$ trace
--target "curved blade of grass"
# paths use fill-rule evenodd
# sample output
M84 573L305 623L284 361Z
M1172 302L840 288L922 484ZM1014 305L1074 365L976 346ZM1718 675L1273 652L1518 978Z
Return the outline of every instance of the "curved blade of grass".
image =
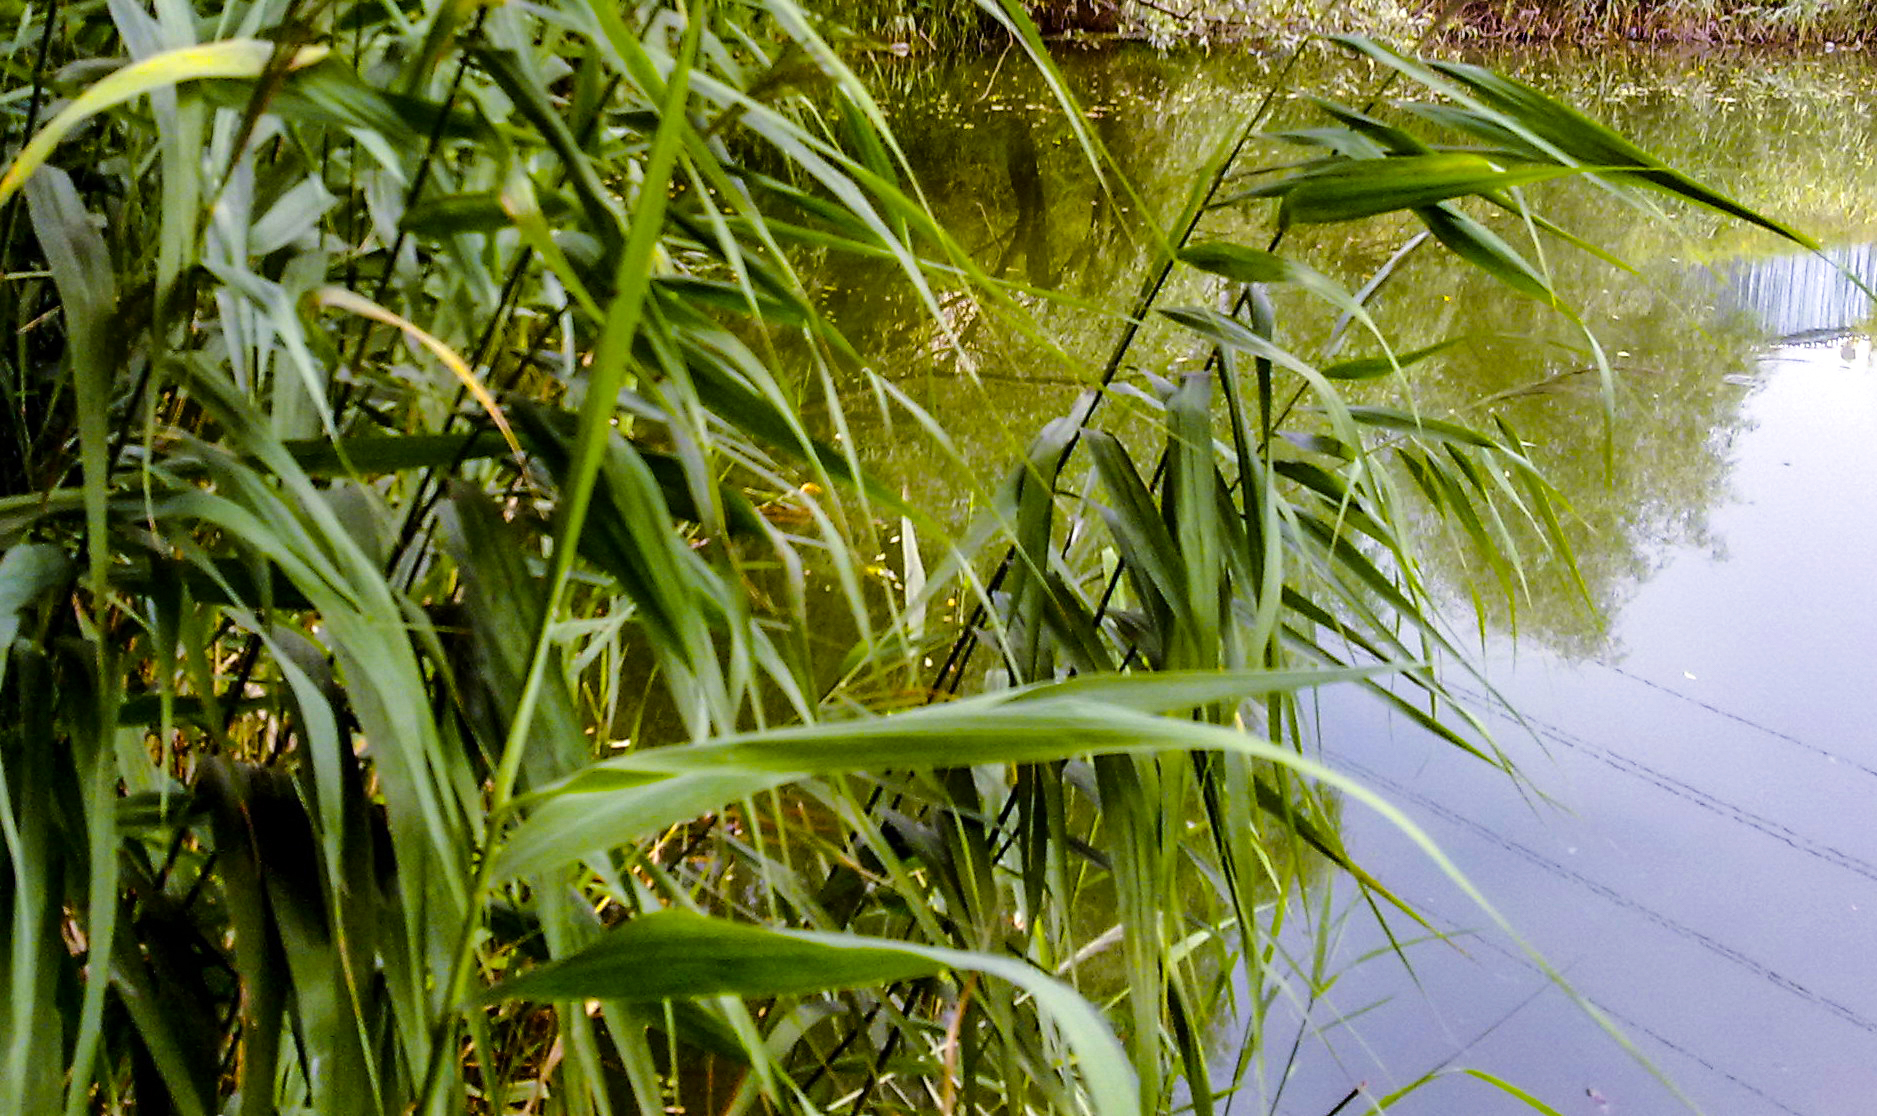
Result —
M583 151L561 112L549 103L545 91L523 74L521 64L511 51L481 48L475 53L481 65L560 159L582 208L586 211L591 229L602 241L609 257L617 257L626 243L624 216L606 189L592 159Z
M1150 605L1163 610L1186 595L1186 569L1176 558L1174 540L1152 495L1117 438L1103 431L1085 431L1083 437L1108 496L1108 504L1102 508L1103 519L1134 576L1146 581L1140 590Z
M1772 232L1792 242L1815 251L1822 247L1816 240L1674 170L1658 158L1575 109L1519 81L1472 64L1433 61L1431 68L1469 88L1487 103L1579 162L1597 165L1599 174L1621 171L1643 183Z
M1004 27L1021 46L1046 83L1083 151L1087 163L1096 174L1104 193L1118 202L1115 191L1120 191L1136 218L1132 227L1146 235L1164 259L1171 256L1178 244L1151 216L1153 210L1137 192L1129 175L1119 172L1119 165L1099 136L1091 127L1051 55L1026 7L1014 0L976 0L977 6Z
M603 999L630 1002L732 995L746 997L789 996L902 982L942 974L949 966L933 958L908 951L892 940L774 930L672 909L635 917L574 954L537 967L477 994L476 1003L527 1000Z
M1348 412L1358 423L1382 429L1484 448L1499 448L1499 443L1489 435L1457 423L1429 418L1389 407L1361 405L1349 405Z
M1416 209L1416 215L1443 246L1520 294L1554 306L1559 304L1555 293L1547 280L1497 234L1451 205L1442 204Z
M1378 342L1392 361L1392 352L1384 336L1365 308L1342 284L1311 267L1275 253L1219 241L1191 245L1179 253L1179 258L1190 265L1242 283L1278 283L1294 285L1316 296L1337 309L1341 314L1360 322Z
M1281 197L1280 221L1287 224L1310 224L1348 221L1396 211L1419 208L1458 197L1501 191L1508 188L1586 172L1589 168L1535 165L1502 169L1486 158L1472 154L1438 153L1341 162L1249 191L1247 197Z
M80 463L82 471L90 578L101 589L109 563L106 507L110 466L109 414L117 368L113 353L112 321L117 309L117 286L108 246L90 219L69 176L55 167L31 181L25 195L32 227L46 257L62 305L68 342L67 356L76 406Z
M1519 1100L1535 1111L1547 1116L1563 1116L1556 1109L1540 1100L1525 1090L1485 1071L1469 1068L1465 1068L1461 1072L1495 1087Z
M42 543L11 546L0 557L0 680L4 679L12 646L19 629L20 613L37 598L60 585L70 576L71 561L62 548Z
M328 286L314 292L311 298L316 305L343 310L396 328L434 355L462 384L502 434L517 462L525 466L525 454L500 405L464 359L446 344L408 319L342 287Z
M953 971L978 972L1011 982L1036 999L1073 1051L1094 1112L1102 1116L1141 1116L1140 1090L1120 1045L1094 1006L1052 977L1016 959L842 933L768 929L676 910L664 910L633 919L576 954L490 988L476 997L477 1004L517 999L610 999L638 1001L718 995L766 997L886 984Z
M371 130L394 144L420 144L433 133L448 139L490 142L495 139L495 131L478 113L459 109L445 113L443 107L429 101L372 86L346 64L330 57L301 66L267 90L265 112L299 122L346 128ZM244 81L215 78L203 81L199 88L205 100L220 107L248 111L255 95L253 85Z
M264 72L277 47L273 43L252 39L235 39L167 51L131 64L94 83L57 114L25 145L0 178L0 203L4 203L44 163L61 140L89 118L143 94L191 81L214 78L257 78ZM289 70L311 65L327 55L328 47L309 46L298 49L286 65Z
M1094 701L1141 713L1169 713L1229 701L1235 701L1277 693L1289 693L1418 669L1420 664L1392 663L1367 667L1288 670L1250 669L1222 670L1181 670L1086 676L990 695L1013 703L1063 701Z
M1444 93L1502 125L1516 143L1529 145L1538 156L1592 164L1596 174L1642 183L1747 222L1814 251L1821 250L1818 241L1670 168L1658 158L1575 109L1513 79L1471 64L1438 62L1423 64L1361 35L1335 35L1330 41L1370 58L1438 92Z
M1334 381L1353 381L1377 378L1411 366L1465 342L1467 337L1454 337L1393 357L1356 358L1321 367L1320 372L1325 378Z
M596 764L534 797L535 811L519 825L498 857L493 874L502 879L551 869L709 811L743 793L806 777L898 769L959 768L987 764L1048 762L1093 754L1154 754L1172 750L1237 752L1283 765L1342 788L1348 781L1290 750L1217 726L1138 713L1114 704L1083 699L1037 700L998 704L981 697L898 715L745 734L696 745L647 749Z
M1332 100L1312 96L1306 99L1317 109L1373 142L1388 153L1400 156L1434 154L1434 149L1409 132L1379 120L1372 116Z
M1168 752L1226 752L1268 762L1329 787L1374 810L1413 843L1569 995L1579 998L1414 822L1360 782L1302 754L1236 730L1181 719L1146 716L1097 702L1053 702L995 707L977 698L895 716L742 735L699 745L650 749L600 764L536 798L541 806L518 828L515 841L499 855L491 875L500 879L549 869L697 815L697 796L666 804L663 791L696 779L716 781L729 802L733 787L826 774L875 770L1042 762L1084 755L1151 755ZM621 799L631 803L624 811L613 807Z

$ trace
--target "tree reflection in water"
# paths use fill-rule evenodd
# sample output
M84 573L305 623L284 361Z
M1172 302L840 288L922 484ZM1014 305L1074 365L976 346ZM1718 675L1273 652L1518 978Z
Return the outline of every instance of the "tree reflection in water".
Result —
M1636 266L1642 281L1551 240L1542 246L1554 285L1581 309L1612 357L1619 389L1613 469L1599 451L1603 428L1592 361L1582 342L1548 308L1514 298L1445 252L1415 251L1376 298L1377 316L1398 352L1458 337L1465 339L1395 382L1377 382L1374 399L1479 423L1496 411L1515 426L1577 514L1571 530L1589 605L1560 561L1538 557L1526 590L1494 608L1494 625L1566 656L1612 655L1610 620L1675 546L1715 549L1707 512L1727 495L1726 467L1757 355L1770 337L1857 324L1860 294L1824 261L1808 256L1755 257L1777 246L1682 211L1666 222L1585 190L1528 188L1547 216ZM1139 222L1102 190L1051 97L1028 69L972 59L944 68L884 69L889 112L934 207L988 271L1022 285L1013 297L1039 308L1047 339L1011 329L994 313L960 312L957 349L863 264L831 271L825 302L868 354L951 431L957 451L977 460L1009 459L1047 419L1066 413L1081 386L1070 370L1099 366L1152 254ZM1598 113L1647 149L1788 221L1859 243L1877 233L1877 168L1860 137L1869 128L1856 91L1877 89L1877 79L1849 59L1730 69L1713 59L1550 53L1488 60ZM1068 56L1062 66L1101 138L1149 205L1176 209L1203 159L1258 100L1266 77L1257 58L1124 51ZM1355 288L1400 249L1414 228L1366 221L1292 236L1289 248ZM937 508L949 498L965 514L941 455L911 438L865 438L858 444L893 448L869 465ZM1175 331L1149 329L1125 384L1143 387L1142 372L1169 376L1195 358L1191 343ZM1270 235L1265 208L1226 208L1208 217L1205 236L1261 246ZM1327 61L1297 85L1326 96L1353 98L1368 88L1366 74ZM1462 567L1459 546L1429 548L1435 576L1461 595L1479 572ZM1877 248L1837 249L1830 258L1864 277L1877 276ZM1266 139L1261 166L1296 162L1300 148ZM1169 301L1205 302L1213 294L1192 277ZM1271 131L1312 122L1303 105ZM1319 308L1280 305L1290 324ZM1044 290L1075 296L1075 304L1049 305ZM1525 232L1509 218L1499 229L1515 241ZM1333 325L1325 313L1316 335L1327 340Z

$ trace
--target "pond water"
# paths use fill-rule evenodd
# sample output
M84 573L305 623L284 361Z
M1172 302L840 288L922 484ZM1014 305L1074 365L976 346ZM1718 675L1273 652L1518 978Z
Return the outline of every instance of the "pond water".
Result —
M1868 579L1877 544L1877 502L1863 473L1877 445L1877 369L1864 335L1828 331L1835 285L1794 283L1768 315L1808 323L1802 339L1763 348L1726 465L1727 494L1707 509L1708 546L1671 546L1614 617L1609 650L1587 658L1495 646L1487 674L1526 724L1497 726L1522 769L1561 808L1533 807L1441 748L1359 708L1335 708L1323 733L1334 760L1408 809L1539 951L1705 1112L1861 1114L1877 1091L1877 981L1870 949L1877 911L1877 737L1877 683L1870 657L1877 607ZM1564 1113L1677 1111L1671 1094L1619 1050L1460 895L1372 818L1349 812L1350 841L1441 928L1463 932L1462 948L1413 950L1418 987L1387 962L1369 962L1309 1014L1343 1062L1311 1064L1296 1084L1315 1101L1365 1080L1398 1083L1445 1063L1481 1067L1530 1088ZM1521 1111L1456 1080L1444 1080L1402 1111ZM1741 272L1750 281L1805 268L1784 260ZM1335 1034L1338 1015L1387 999L1377 1010ZM1353 923L1346 950L1378 944Z
M1548 802L1368 703L1324 702L1321 734L1327 758L1387 794L1438 842L1536 950L1635 1047L1630 1054L1384 821L1352 807L1344 816L1352 854L1454 938L1391 953L1368 908L1334 895L1336 984L1314 996L1301 978L1274 1010L1262 1074L1230 1110L1322 1116L1362 1083L1377 1097L1435 1071L1474 1067L1520 1085L1564 1114L1675 1112L1683 1103L1726 1115L1869 1113L1877 1089L1877 691L1877 590L1877 379L1863 295L1833 266L1698 214L1667 221L1585 190L1545 196L1541 209L1637 265L1633 278L1583 256L1549 262L1617 362L1621 384L1614 467L1604 466L1599 404L1562 322L1432 252L1413 257L1379 307L1402 349L1463 332L1474 339L1414 377L1417 406L1478 418L1489 398L1514 422L1576 511L1578 560L1595 609L1585 608L1557 564L1536 560L1533 598L1498 614L1479 652L1488 679L1521 719L1489 712L1498 740ZM1146 259L1131 205L1172 208L1207 153L1256 105L1266 79L1259 59L1125 53L1070 57L1065 66L1097 130L1141 192L1134 204L1104 201L1066 124L1016 57L887 71L894 121L938 213L982 266L1017 283L1076 291L1085 304L1035 306L1069 358L949 304L964 357L940 342L929 319L857 270L825 293L832 311L874 353L893 354L889 375L956 432L959 453L1005 460L1082 388L1077 372L1103 357ZM1683 55L1515 56L1486 59L1596 113L1672 163L1833 244L1832 262L1877 280L1877 59L1843 54L1809 59ZM1325 270L1359 281L1401 245L1403 226L1336 227L1290 246ZM1448 1073L1391 1109L1411 1113L1533 1112L1479 1079ZM909 443L906 453L874 464L932 507L947 498L945 465ZM1354 100L1374 82L1363 72L1321 67L1302 86ZM1208 235L1263 240L1254 217L1222 211ZM1306 1036L1294 1065L1282 1058L1298 1030Z

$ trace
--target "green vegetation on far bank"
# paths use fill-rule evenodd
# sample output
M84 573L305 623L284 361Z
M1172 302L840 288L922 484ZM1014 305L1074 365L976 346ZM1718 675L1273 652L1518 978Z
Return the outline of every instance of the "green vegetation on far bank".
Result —
M1027 0L1029 14L1046 34L1069 40L1129 39L1167 45L1230 42L1258 45L1286 44L1308 35L1354 32L1405 41L1424 34L1446 44L1634 41L1667 44L1758 44L1824 48L1855 47L1877 37L1877 6L1860 0L1391 0ZM1007 39L1000 25L972 0L935 0L913 7L891 0L817 0L820 13L897 50L946 49L966 45L1000 47Z
M1861 43L1877 37L1877 7L1865 0L1553 0L1465 0L1455 14L1456 38L1478 37L1521 42L1625 39L1661 43L1748 43L1832 46Z

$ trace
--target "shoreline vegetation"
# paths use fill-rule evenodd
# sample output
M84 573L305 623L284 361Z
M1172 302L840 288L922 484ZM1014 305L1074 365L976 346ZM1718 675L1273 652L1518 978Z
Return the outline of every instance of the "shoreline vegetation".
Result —
M936 215L876 96L794 1L379 5L121 3L34 7L7 47L0 182L0 706L0 1113L442 1116L957 1113L1214 1116L1240 1091L1309 1115L1353 1105L1283 1093L1309 1037L1330 1032L1336 872L1399 954L1439 930L1344 849L1343 809L1367 809L1433 862L1537 971L1570 988L1410 817L1322 757L1317 691L1333 686L1523 784L1456 677L1481 684L1427 554L1465 565L1477 630L1548 576L1595 607L1565 527L1568 509L1505 414L1421 408L1412 383L1466 340L1446 290L1398 268L1417 249L1475 271L1566 339L1504 338L1583 361L1614 471L1620 370L1542 261L1540 232L1599 266L1613 254L1513 199L1542 182L1597 206L1653 198L1819 247L1547 93L1492 71L1345 36L1339 46L1379 68L1345 89L1276 77L1173 187L1143 195L1101 127L1088 125L1018 0L993 0L1064 116L1119 228L1151 252L1129 267L1125 316L1092 309L1101 336L1081 352L1052 335L1040 306L1086 313L1053 274L1013 281ZM821 291L883 260L870 280L960 356L968 332L1039 350L1088 389L1046 425L1012 421L1002 454L974 454L855 345ZM869 470L868 456L923 450L968 518L956 526ZM1310 228L1359 226L1380 251L1333 274L1304 261ZM1464 1049L1371 1102L1379 1110L1427 1086L1528 1093L1456 1061ZM1287 94L1343 94L1273 154L1259 144ZM1382 286L1436 336L1411 348L1370 313ZM1353 0L1344 13L1382 19L1394 0ZM959 399L993 401L973 374L954 379Z
M1147 42L1162 46L1283 43L1310 34L1364 33L1406 40L1427 36L1429 45L1460 48L1470 44L1589 44L1628 42L1670 46L1755 46L1857 51L1877 41L1877 7L1860 0L1594 0L1154 0L1030 0L1029 14L1046 36L1061 43ZM996 22L966 0L929 5L917 19L898 5L869 0L836 0L824 9L832 18L883 40L896 53L946 48L974 40L995 44L1002 36Z
M1467 0L1456 13L1445 41L1458 42L1480 39L1511 43L1540 42L1596 43L1617 40L1656 44L1805 46L1836 49L1857 48L1877 41L1877 9L1862 0L1775 0L1769 3L1744 3L1737 0Z

